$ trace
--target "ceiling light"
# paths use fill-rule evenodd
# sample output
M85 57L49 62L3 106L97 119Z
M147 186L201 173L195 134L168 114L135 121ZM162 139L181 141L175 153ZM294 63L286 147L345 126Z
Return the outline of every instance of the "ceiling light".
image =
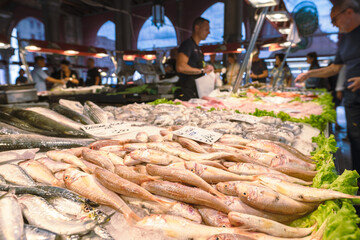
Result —
M96 57L100 58L109 56L105 53L98 53L97 52Z
M271 12L266 15L266 16L269 21L276 22L284 22L289 21L290 17L287 11L273 11L275 12Z
M258 8L263 7L267 7L274 6L278 5L279 1L280 0L249 0L249 1L253 6L254 7Z
M165 22L165 18L163 0L154 0L154 2L152 8L152 21L153 25L155 25L158 29L163 26Z
M4 43L5 42L0 42L0 47L1 49L5 49L11 47L10 44Z
M278 31L282 34L286 35L290 34L291 30L290 28L279 28Z
M124 55L123 58L124 61L134 61L136 56L134 55Z
M296 46L296 43L293 43L288 41L286 42L285 42L278 44L282 47L288 47L292 46L292 47Z
M29 45L25 47L26 50L31 51L40 51L41 49L41 48L34 45Z
M237 48L237 50L235 51L241 52L245 50L245 48Z
M146 54L148 55L144 55L143 58L147 60L152 60L156 59L156 56L153 54Z
M75 55L79 54L79 51L71 50L65 50L64 53L68 55Z

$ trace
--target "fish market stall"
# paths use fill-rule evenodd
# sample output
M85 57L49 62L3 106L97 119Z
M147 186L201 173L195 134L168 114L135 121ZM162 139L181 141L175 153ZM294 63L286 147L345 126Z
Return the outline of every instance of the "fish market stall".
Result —
M80 235L84 239L97 238L110 239L218 239L226 238L259 239L295 238L306 239L357 239L360 235L357 225L358 219L351 201L358 201L356 180L360 176L354 171L345 171L340 177L336 174L332 158L337 146L333 136L326 137L309 122L279 119L277 115L259 117L235 112L198 107L190 108L180 103L169 102L160 104L132 104L121 107L109 106L102 108L89 101L84 104L67 100L62 100L50 109L33 107L25 109L1 108L1 150L30 149L0 153L0 191L9 192L0 199L0 206L4 208L11 205L14 213L11 217L0 209L0 216L13 224L3 231L9 236L28 234L46 234L54 239L58 235Z

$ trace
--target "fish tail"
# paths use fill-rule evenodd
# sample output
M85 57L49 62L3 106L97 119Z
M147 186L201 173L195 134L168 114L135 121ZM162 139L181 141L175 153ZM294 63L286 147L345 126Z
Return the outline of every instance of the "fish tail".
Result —
M216 196L222 199L226 199L228 197L226 195L214 189L213 188L210 192Z
M164 200L155 197L155 198L154 200L164 206L168 209L172 208L177 202L171 202Z
M317 231L313 231L313 232L310 237L311 240L321 240L322 238L326 227L329 219L327 218L322 224L318 230Z
M139 221L142 219L143 218L141 218L136 214L133 212L129 213L128 213L124 215L127 223L130 225L134 225Z

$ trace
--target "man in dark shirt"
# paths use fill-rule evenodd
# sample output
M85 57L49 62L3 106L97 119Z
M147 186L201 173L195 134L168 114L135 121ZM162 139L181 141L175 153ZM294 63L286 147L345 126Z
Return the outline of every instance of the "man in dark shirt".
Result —
M179 98L182 100L188 100L191 98L196 98L198 97L196 85L195 80L196 79L204 75L204 73L209 73L213 70L213 66L209 65L205 65L204 61L204 57L202 52L199 46L200 40L205 40L209 33L209 20L199 17L194 20L192 30L192 36L181 44L178 50L178 54L176 64L176 69L179 74L179 80L178 84L181 88L179 94L175 93L175 97Z
M19 73L20 76L16 78L16 84L23 84L27 83L27 77L24 76L25 72L25 70L21 69L20 68Z
M268 76L268 70L266 64L263 60L259 58L259 54L258 52L254 54L252 62L251 71L250 78L251 76L252 81L258 81L262 83L266 83L266 79Z
M346 65L346 77L344 95L344 101L347 124L347 133L350 141L353 166L354 169L360 172L360 43L360 7L357 1L353 0L345 0L334 5L331 11L331 20L333 24L338 27L340 32L345 33L341 39L334 63L325 68L311 70L298 76L295 81L304 81L310 77L328 77L339 73L343 65Z
M101 78L100 74L98 70L95 66L95 64L94 59L90 58L87 61L88 70L87 72L87 76L85 84L87 86L97 85L101 85Z

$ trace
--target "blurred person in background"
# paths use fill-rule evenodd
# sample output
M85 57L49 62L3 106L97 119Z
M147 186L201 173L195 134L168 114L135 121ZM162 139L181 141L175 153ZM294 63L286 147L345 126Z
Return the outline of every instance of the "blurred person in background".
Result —
M78 75L76 71L70 69L70 62L66 60L62 60L60 63L60 71L56 72L54 76L55 78L62 79L69 79L69 80L66 84L67 89L68 88L77 87L79 84Z
M87 61L87 68L88 66L87 76L85 84L87 86L97 85L101 85L101 77L100 73L96 67L95 66L95 62L93 58L88 58Z
M222 68L224 67L221 63L216 61L216 54L211 54L210 56L210 60L209 64L213 66L215 74L216 73L221 73Z
M179 78L178 86L181 88L175 91L175 97L186 101L192 98L198 98L198 94L195 79L199 78L205 74L210 73L214 69L212 65L206 65L204 61L204 56L199 44L201 40L205 40L210 32L209 20L199 17L194 20L192 28L192 36L188 39L183 42L178 49L178 53L176 63L176 70L179 74Z
M285 54L281 53L279 53L275 55L275 65L273 69L272 69L270 73L271 79L270 84L276 88L287 87L291 87L292 83L292 76L291 71L287 63L284 58L285 58ZM280 69L281 66L283 61L285 61L284 67Z
M311 77L327 77L335 75L339 73L344 65L346 66L346 79L344 83L344 89L343 94L346 117L347 125L347 134L349 138L351 147L351 155L353 167L358 172L360 172L360 43L360 6L358 2L354 0L346 0L335 3L330 14L332 24L339 28L339 32L344 33L339 43L339 47L333 64L327 67L318 69L311 70L305 73L300 74L296 79L296 81L302 82Z
M305 87L308 89L323 88L329 89L329 85L326 78L316 78L312 77L312 78L307 79L305 83ZM318 69L320 68L317 57L317 53L315 52L311 52L307 54L307 58L306 62L309 64L310 64L309 70Z
M21 84L26 84L28 80L27 81L27 77L24 76L25 72L25 71L24 69L20 69L19 72L19 77L16 78L16 85Z
M238 73L240 70L240 66L237 62L236 60L236 56L234 53L230 53L229 55L228 53L228 61L230 65L227 68L226 76L227 84L228 85L233 86L234 82L235 83Z
M252 80L253 81L257 81L261 83L265 83L269 73L265 62L264 61L264 60L259 58L259 52L257 51L253 56L251 68L251 72L250 77Z

